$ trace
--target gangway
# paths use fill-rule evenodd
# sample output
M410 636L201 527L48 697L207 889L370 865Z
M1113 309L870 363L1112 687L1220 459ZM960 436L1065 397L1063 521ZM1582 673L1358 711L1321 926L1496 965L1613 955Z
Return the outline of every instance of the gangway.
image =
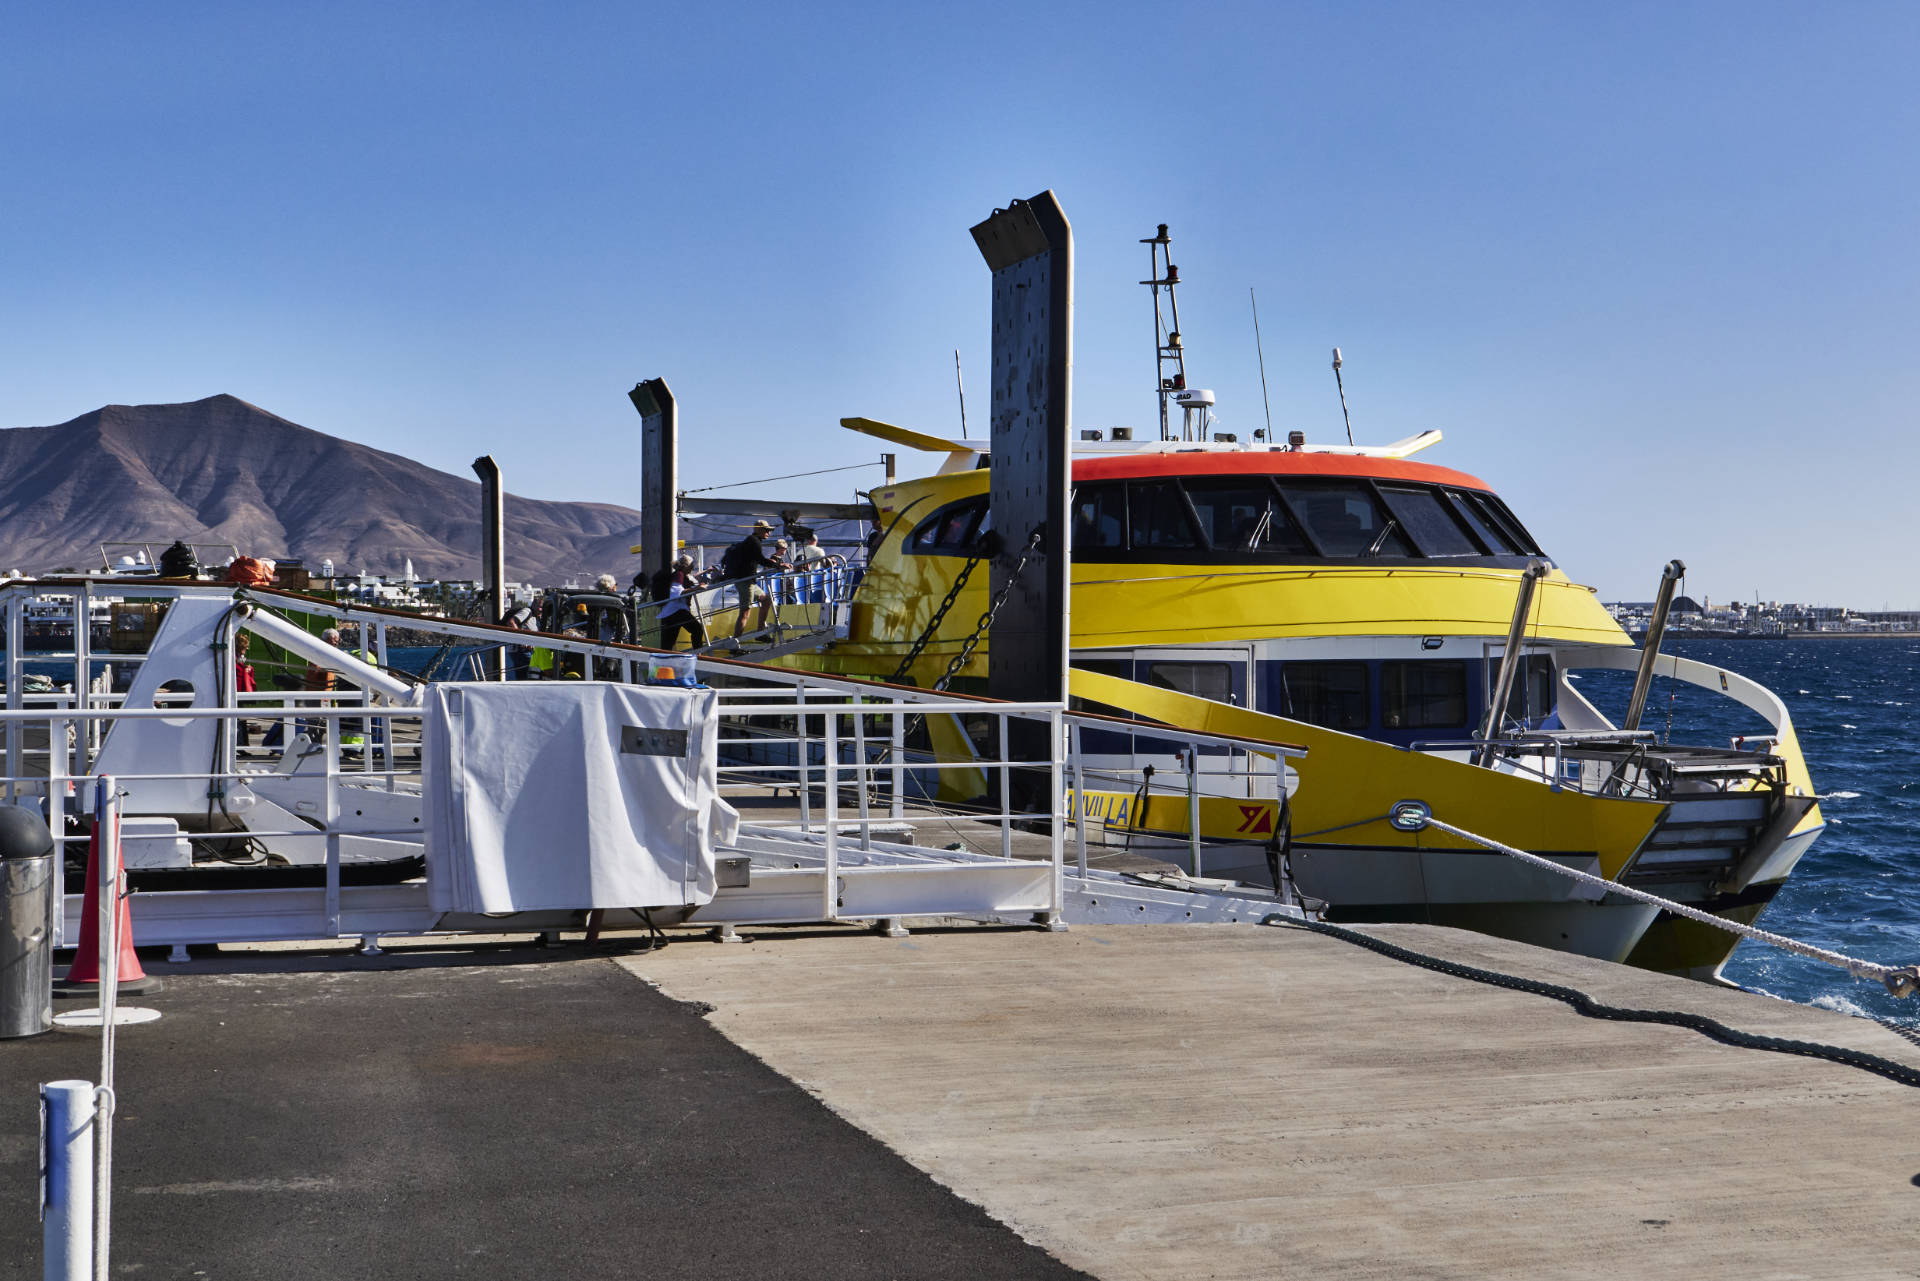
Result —
M40 654L7 648L6 787L10 800L41 806L63 847L86 842L88 819L73 802L106 763L126 791L135 941L142 945L354 938L472 932L548 932L582 927L585 911L533 911L502 918L434 910L422 826L421 712L407 679L387 666L389 635L403 628L463 645L545 646L580 655L584 666L633 682L654 650L341 603L269 589L150 583L137 594L167 601L168 614L147 655ZM1291 893L1176 878L1158 882L1086 865L1087 822L1071 806L1079 781L1072 726L1100 721L1053 704L1014 704L699 656L700 676L718 691L721 795L747 801L781 784L793 789L799 813L783 819L749 816L714 852L724 874L710 901L653 915L650 924L711 927L723 935L740 926L859 921L894 932L910 919L939 918L1059 928L1068 923L1255 920L1301 914ZM236 694L226 670L235 629L250 630L339 673L351 692ZM1000 852L933 847L918 840L914 820L939 796L939 778L956 771L991 781L989 808L940 821L967 825ZM1162 737L1219 750L1278 780L1301 748L1163 730ZM965 759L938 759L914 742L913 727L935 717L968 725L975 750ZM1051 751L1041 759L1017 760L1005 750L1015 721L1044 722ZM76 591L65 581L0 586L10 639L27 602L43 590ZM1012 807L1019 772L1047 774L1046 805L1025 813ZM358 626L361 657L324 645L299 627ZM238 725L282 724L284 746L271 751L240 745ZM62 690L28 693L27 667L67 666ZM64 938L76 937L79 894L68 894Z

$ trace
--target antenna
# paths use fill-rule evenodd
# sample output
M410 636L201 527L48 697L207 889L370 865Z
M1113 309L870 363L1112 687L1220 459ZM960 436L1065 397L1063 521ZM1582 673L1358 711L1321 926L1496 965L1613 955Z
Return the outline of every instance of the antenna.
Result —
M1257 314L1257 299L1254 292L1254 288L1250 285L1249 292L1256 338L1256 344L1263 395L1263 405L1266 415L1267 438L1270 442L1273 438L1271 422L1270 405L1268 401L1267 384L1264 372L1264 359Z
M1139 283L1151 287L1154 312L1156 359L1161 440L1171 440L1168 406L1169 399L1174 393L1186 390L1183 346L1179 326L1176 289L1179 279L1178 268L1170 262L1170 240L1167 224L1158 224L1155 237L1140 241L1150 246L1150 278ZM1163 313L1161 295L1163 287L1166 291L1167 312Z
M964 388L961 370L960 356L957 347L954 351L956 374L956 386L959 398L961 435L964 440L966 433L966 423L964 399Z
M1337 386L1339 390L1343 414L1350 446L1354 444L1350 418L1344 394L1344 388L1341 375L1342 361L1340 349L1336 347L1333 351L1332 368L1335 373Z

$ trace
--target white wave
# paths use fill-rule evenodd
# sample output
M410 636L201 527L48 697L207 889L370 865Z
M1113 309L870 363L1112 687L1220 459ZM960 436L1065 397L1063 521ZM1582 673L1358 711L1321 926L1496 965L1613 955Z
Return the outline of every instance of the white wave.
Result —
M1851 701L1853 695L1842 694L1838 694L1833 697L1840 701Z
M1849 723L1842 723L1840 728L1851 730L1859 728L1857 725Z
M1814 1007L1826 1009L1861 1018L1870 1018L1874 1017L1864 1007L1843 997L1830 994L1823 994L1814 998L1808 1003Z
M1861 794L1856 791L1840 790L1820 795L1816 798L1823 801L1833 799L1857 799Z
M1811 691L1803 688L1796 691L1797 694L1804 695L1810 694Z

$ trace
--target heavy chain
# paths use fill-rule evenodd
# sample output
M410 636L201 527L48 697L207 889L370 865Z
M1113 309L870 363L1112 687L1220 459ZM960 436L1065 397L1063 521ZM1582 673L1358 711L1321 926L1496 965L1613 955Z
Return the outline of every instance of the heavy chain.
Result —
M956 601L975 568L983 557L977 554L968 559L953 584L932 616L927 626L915 641L889 679L889 683L899 684L905 679L914 663L924 651L935 635L941 623Z
M967 638L945 672L931 688L936 691L943 691L970 659L980 640L991 625L1029 561L1041 545L1042 537L1039 530L1035 530L1006 580L977 621L974 630Z

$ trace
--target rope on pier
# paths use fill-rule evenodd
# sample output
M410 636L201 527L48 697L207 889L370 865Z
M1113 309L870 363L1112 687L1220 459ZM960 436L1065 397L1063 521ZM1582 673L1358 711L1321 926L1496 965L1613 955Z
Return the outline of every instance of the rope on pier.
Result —
M1401 830L1416 831L1429 826L1545 870L1597 887L1609 894L1629 898L1720 929L1843 969L1857 978L1881 982L1894 997L1911 996L1920 986L1920 966L1894 967L1877 964L1714 915L1631 886L1587 873L1493 840L1435 818L1420 803L1402 803L1386 818Z
M1910 1087L1920 1088L1920 1068L1855 1049L1744 1032L1706 1016L1675 1010L1647 1010L1605 1005L1577 989L1467 965L1418 952L1357 931L1310 919L1300 921L1275 914L1262 923L1304 928L1349 942L1393 959L1452 976L1561 1000L1584 1016L1599 1019L1660 1024L1689 1028L1727 1045L1827 1060L1856 1068Z

